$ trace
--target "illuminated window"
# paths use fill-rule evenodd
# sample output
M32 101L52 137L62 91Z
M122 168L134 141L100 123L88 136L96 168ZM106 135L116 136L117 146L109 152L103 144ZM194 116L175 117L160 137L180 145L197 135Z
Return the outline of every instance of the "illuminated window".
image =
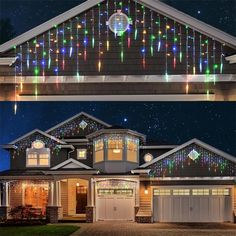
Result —
M155 196L162 195L171 195L171 190L169 189L154 189L154 194Z
M32 143L31 148L26 150L26 166L29 167L46 167L50 166L50 150L47 148L45 148L45 145L42 141L38 140L37 140Z
M136 162L134 163L138 162L138 139L135 139L127 138L127 161L134 162Z
M37 166L38 161L37 158L37 153L30 153L29 155L28 153L27 162L28 160L27 164L30 166Z
M86 159L87 157L87 150L85 149L77 149L77 159Z
M116 137L115 138L111 137L113 138L108 138L108 160L113 161L118 161L122 160L123 154L123 142L122 138Z
M147 163L153 160L153 156L149 153L147 153L146 155L145 153L144 160L146 163Z
M201 196L205 195L209 195L209 189L193 189L192 191L192 195L201 195Z
M173 195L190 195L190 190L188 189L174 189L173 191Z
M103 139L98 139L100 140L96 140L95 143L95 163L100 162L104 160L104 146Z
M212 189L212 195L215 195L228 196L230 195L230 190L226 188L218 188L216 189Z

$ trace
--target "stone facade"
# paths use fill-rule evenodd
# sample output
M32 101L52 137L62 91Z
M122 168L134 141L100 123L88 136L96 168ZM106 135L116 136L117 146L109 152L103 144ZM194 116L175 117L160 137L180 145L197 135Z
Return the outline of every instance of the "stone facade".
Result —
M87 206L86 209L86 222L89 223L93 223L95 220L95 214L94 213L95 207L91 206Z
M47 206L46 211L46 218L49 223L58 223L58 220L62 218L62 208L57 206Z
M153 223L152 218L152 216L136 216L136 222L139 223Z
M7 219L8 219L9 215L10 207L6 206L0 206L0 218Z

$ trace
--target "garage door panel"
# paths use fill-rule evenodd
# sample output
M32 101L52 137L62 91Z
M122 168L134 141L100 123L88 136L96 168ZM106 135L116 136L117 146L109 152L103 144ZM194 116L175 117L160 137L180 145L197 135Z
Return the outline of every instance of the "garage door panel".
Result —
M173 203L173 222L179 222L180 216L181 218L181 198L179 197L175 197L175 198L174 202L172 199Z
M210 218L210 207L209 203L210 201L210 197L206 196L207 197L201 197L200 200L200 214L199 219L200 217L199 221L208 222L206 221L211 221Z
M166 209L163 212L162 217L161 217L163 222L169 222L171 220L172 216L172 198L170 197L163 198L162 196L162 209Z
M157 194L153 197L153 209L154 221L165 222L226 222L224 221L232 222L232 196L226 194L222 194L222 189L228 191L228 189L221 186L215 187L214 191L211 189L202 187L193 191L194 188L189 187L190 192L185 192L180 189L175 188L175 192L171 190L171 194L167 195L159 195L165 191L156 191ZM216 194L217 190L219 192Z

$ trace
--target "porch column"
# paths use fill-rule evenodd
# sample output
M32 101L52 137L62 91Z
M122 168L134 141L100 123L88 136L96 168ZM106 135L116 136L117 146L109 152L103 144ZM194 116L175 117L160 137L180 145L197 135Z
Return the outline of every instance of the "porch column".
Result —
M48 200L47 215L47 220L51 223L57 223L58 221L58 219L62 218L61 203L61 192L60 181L53 180L55 181L50 181L49 186Z
M3 193L2 206L8 207L9 205L9 184L8 182L4 182L3 185Z
M94 180L95 179L91 178L88 183L88 203L86 209L86 221L87 223L91 223L95 221L95 214L94 197Z
M9 182L5 182L3 183L2 184L2 199L0 199L0 217L7 219L8 218L9 206Z

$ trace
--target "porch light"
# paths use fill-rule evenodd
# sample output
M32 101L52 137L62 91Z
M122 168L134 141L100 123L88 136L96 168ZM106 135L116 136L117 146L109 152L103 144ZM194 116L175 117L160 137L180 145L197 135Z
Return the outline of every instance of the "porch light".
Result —
M146 190L144 192L146 196L148 193L148 189L144 189Z
M79 187L81 185L78 183L76 183L76 186Z
M113 153L116 153L117 154L121 152L120 149L113 149Z

